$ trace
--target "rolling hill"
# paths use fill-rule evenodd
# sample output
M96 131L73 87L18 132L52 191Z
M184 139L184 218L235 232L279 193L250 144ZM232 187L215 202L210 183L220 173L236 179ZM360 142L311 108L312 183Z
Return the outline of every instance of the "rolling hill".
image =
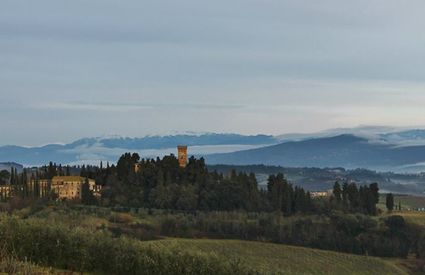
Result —
M379 170L395 170L414 171L422 168L422 163L425 162L425 145L407 146L403 146L391 144L386 142L378 141L352 135L345 134L332 137L318 138L299 141L292 141L266 147L229 153L208 155L206 159L209 164L222 164L245 165L257 164L272 165L278 165L288 167L342 167L350 169L359 168L363 168Z
M46 164L50 161L63 164L99 164L100 160L114 162L125 152L138 152L143 158L148 158L167 155L171 153L176 153L176 145L185 144L189 146L189 154L198 157L205 157L208 164L250 165L255 164L274 165L286 167L342 167L348 169L362 168L383 171L408 172L417 172L425 170L425 130L419 129L413 129L400 131L379 127L362 127L350 129L335 129L313 134L289 134L277 136L260 135L220 134L213 133L201 134L187 134L163 136L149 136L138 138L128 138L113 136L90 138L85 138L66 144L52 144L36 147L25 147L13 145L0 147L0 162L12 162L21 163L27 166Z
M157 241L149 241L145 244L166 249L174 248L181 250L196 253L212 253L225 260L237 258L241 260L243 264L257 271L261 274L372 274L409 274L406 270L389 261L374 257L361 256L321 250L277 244L231 240L212 240L204 239L200 240L186 239L166 239Z

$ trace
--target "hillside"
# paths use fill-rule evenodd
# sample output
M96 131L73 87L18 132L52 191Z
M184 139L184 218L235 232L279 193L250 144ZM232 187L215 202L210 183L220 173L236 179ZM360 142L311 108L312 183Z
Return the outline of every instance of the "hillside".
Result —
M288 167L342 167L351 169L356 168L364 168L380 170L392 170L415 171L422 168L421 163L425 161L425 146L421 145L413 146L398 146L384 142L372 141L365 138L352 135L341 135L333 137L317 138L307 140L286 142L276 145L230 153L208 155L206 159L209 164L224 164L245 165L254 164L277 165Z
M288 167L276 166L253 165L208 165L208 170L215 171L228 175L233 170L246 173L252 173L256 174L259 185L265 186L267 183L267 178L272 174L283 173L290 182L311 191L325 191L331 189L336 181L353 181L362 184L369 184L374 182L378 182L382 193L386 193L390 192L398 194L414 194L418 196L423 196L425 189L425 175L421 173L420 174L410 173L411 174L404 173L382 172L365 169L359 169L329 168Z
M213 253L224 259L232 259L236 257L242 260L244 264L264 274L278 273L287 274L376 274L409 274L405 270L397 266L393 263L379 258L353 255L306 248L283 245L265 243L230 240L212 240L204 239L200 240L180 239L166 239L158 241L150 241L145 243L161 248L170 248L174 247L183 250L196 253L198 252Z
M337 129L321 133L300 135L292 134L278 136L262 135L219 134L215 133L199 134L188 134L161 136L149 136L132 138L112 136L89 138L83 138L67 144L50 144L38 147L25 147L13 145L0 146L0 162L14 162L21 163L27 166L46 164L50 161L64 164L99 164L100 160L114 162L122 154L126 152L136 152L145 158L155 158L174 153L177 145L184 144L189 146L189 154L198 157L205 157L209 165L220 164L243 165L259 164L289 167L342 167L348 169L362 168L382 171L407 172L419 172L425 169L425 130L411 130L399 132L390 132L378 133L369 129Z

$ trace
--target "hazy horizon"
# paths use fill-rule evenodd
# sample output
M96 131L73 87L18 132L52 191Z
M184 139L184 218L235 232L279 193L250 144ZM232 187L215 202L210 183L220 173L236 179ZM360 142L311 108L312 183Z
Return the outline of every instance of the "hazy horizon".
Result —
M63 145L87 138L112 139L127 138L134 139L138 138L170 136L182 135L197 136L212 134L219 134L223 135L230 134L234 134L244 136L258 136L263 135L268 136L272 136L276 138L285 138L281 141L284 142L288 138L297 140L296 136L312 138L329 137L344 134L351 134L367 138L378 137L378 134L386 134L394 132L401 132L407 130L425 130L425 125L419 126L407 126L399 127L384 125L359 125L355 127L344 127L323 129L316 131L294 132L282 132L278 134L270 133L262 133L260 132L254 133L220 132L214 132L174 131L136 136L131 136L112 133L89 136L81 136L74 139L69 139L58 141L47 141L43 143L35 144L19 144L15 143L5 144L0 144L0 146L19 146L31 148L34 147L41 147L47 145L58 144Z
M202 2L193 0L171 1L119 1L115 0L71 1L46 0L28 1L6 0L0 4L0 80L2 84L0 105L2 132L0 143L31 146L56 142L69 142L80 138L114 134L137 137L188 131L251 134L312 133L328 129L364 125L390 125L396 127L425 125L425 77L422 73L425 69L425 37L420 35L425 19L422 15L425 2L416 0L407 2L392 0L343 2L334 0L320 1L246 0Z

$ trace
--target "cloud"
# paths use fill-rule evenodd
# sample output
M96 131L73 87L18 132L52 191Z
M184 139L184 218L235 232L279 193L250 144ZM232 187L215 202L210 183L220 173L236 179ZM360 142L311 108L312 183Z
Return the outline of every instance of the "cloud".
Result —
M414 0L402 3L398 0L352 1L325 0L318 2L303 0L218 0L207 3L195 0L136 1L100 0L42 0L38 1L6 0L0 3L0 54L1 112L0 121L7 129L2 135L0 143L37 144L52 141L68 141L79 137L113 133L136 136L181 130L218 132L267 133L309 132L338 127L349 127L361 124L378 124L389 125L424 124L425 80L425 38L423 34L425 1Z
M94 102L76 101L74 102L44 102L36 104L31 105L34 109L69 110L96 111L117 111L124 112L141 110L164 109L194 109L192 110L201 109L203 110L208 109L216 110L231 109L237 109L244 108L244 105L230 104L219 104L197 103L141 103L119 102Z

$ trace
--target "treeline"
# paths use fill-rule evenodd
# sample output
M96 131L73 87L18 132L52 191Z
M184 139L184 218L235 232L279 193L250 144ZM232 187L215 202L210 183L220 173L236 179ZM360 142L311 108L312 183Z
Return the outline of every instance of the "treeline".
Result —
M83 171L85 175L105 184L102 196L102 206L122 206L193 211L223 211L244 210L248 212L280 212L287 216L297 213L322 213L337 209L349 212L359 212L371 215L376 214L376 205L378 201L378 185L360 186L344 183L338 196L338 188L334 188L335 193L331 203L313 199L310 193L302 188L294 185L287 181L283 174L271 175L267 182L267 188L263 190L259 188L255 174L251 173L237 172L233 170L225 174L214 171L209 171L203 158L199 159L189 158L187 166L183 168L179 167L177 158L172 155L154 159L140 159L139 154L125 153L116 164L103 169L87 167ZM138 173L134 169L136 162L138 166Z
M358 212L371 215L375 215L377 212L376 204L379 202L379 189L377 183L373 183L368 186L362 186L358 187L355 183L350 183L344 182L341 188L340 182L336 182L333 188L333 193L332 200L335 208L343 210L347 212Z
M36 168L24 168L21 173L18 173L17 169L12 167L10 172L6 170L0 171L0 200L5 201L13 197L36 199L42 198L49 199L56 199L57 195L52 192L50 182L51 179L56 176L81 176L87 178L96 178L97 182L103 182L104 177L98 178L111 169L108 162L104 169L102 162L100 167L94 166L68 166L57 165L56 163L50 162L49 164ZM82 191L82 203L93 204L99 203L88 188L88 183L84 183Z
M268 178L266 190L260 189L254 173L237 172L233 170L225 174L214 171L209 171L203 159L189 158L186 168L181 168L176 157L172 155L154 159L141 159L138 154L126 153L120 157L116 165L96 166L63 166L52 163L29 172L25 169L19 176L14 170L11 177L13 184L17 186L15 194L26 197L55 197L50 192L49 186L41 184L43 179L51 179L56 176L79 175L86 178L90 178L103 185L102 195L99 201L91 197L82 203L97 204L104 206L122 206L140 208L171 209L189 211L224 211L243 210L249 212L279 212L285 215L291 215L297 213L321 213L328 212L334 209L349 212L358 212L370 215L375 215L379 189L377 183L366 186L358 186L354 183L335 184L331 201L322 201L313 199L310 193L302 188L291 184L281 172ZM134 170L137 163L138 171Z
M167 216L161 223L161 234L166 236L191 238L198 237L256 240L322 249L355 254L385 257L407 257L410 252L421 254L425 249L416 245L421 231L414 227L407 224L401 216L391 216L379 219L358 213L352 214L339 211L332 211L324 215L298 215L283 218L273 213L259 213L223 212L199 213L195 216L179 214Z
M120 205L124 206L193 211L197 210L206 211L218 210L222 211L243 210L250 212L269 211L280 211L288 215L299 212L308 212L314 209L310 194L303 189L288 183L282 174L269 177L267 190L260 190L255 175L233 171L226 175L220 173L208 171L203 158L199 159L189 158L186 168L180 168L176 157L172 155L159 159L141 160L137 154L126 153L120 158L116 166L111 166L108 172L103 172L103 176L97 177L106 177L104 190L102 194L102 204L107 205ZM139 172L135 172L134 167L135 163L139 163Z
M9 179L7 184L0 184L4 187L0 189L0 200L5 201L12 197L29 198L45 198L51 195L50 189L50 185L44 184L40 184L40 179L38 171L32 172L25 169L20 173L18 173L17 169L12 167L10 173L8 173Z

